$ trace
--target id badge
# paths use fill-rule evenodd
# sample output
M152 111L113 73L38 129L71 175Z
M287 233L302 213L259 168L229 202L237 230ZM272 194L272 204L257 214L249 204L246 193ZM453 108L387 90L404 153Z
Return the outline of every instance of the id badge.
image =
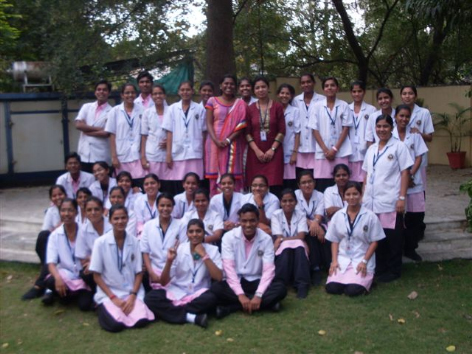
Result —
M131 146L134 142L134 138L133 137L129 137L128 140L129 144L131 144Z
M190 146L190 142L191 142L188 134L186 134L184 138L184 145L186 146Z
M360 141L358 136L356 134L353 139L353 141L355 144L359 144L359 140Z
M267 135L265 131L261 131L260 134L261 141L265 141L263 142L267 141Z
M372 184L374 183L374 173L376 172L372 172L369 177L369 183Z

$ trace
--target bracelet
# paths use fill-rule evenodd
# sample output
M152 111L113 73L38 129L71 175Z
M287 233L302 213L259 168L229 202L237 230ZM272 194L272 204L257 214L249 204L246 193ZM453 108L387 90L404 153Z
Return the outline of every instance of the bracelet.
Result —
M272 147L271 148L271 149L274 153L276 150L276 148Z
M207 253L202 259L202 261L205 261L211 258L209 256Z
M336 152L338 152L338 149L334 146L331 148Z
M112 300L117 297L116 296L115 294L111 294L113 295L109 296L110 300Z
M398 199L402 201L405 201L405 196L399 196L399 198Z
M130 295L134 295L137 296L137 292L132 291L131 290Z
M227 144L231 144L231 140L228 138L226 138L226 141L229 143Z
M260 298L262 298L263 294L262 292L256 292L255 295L256 296Z

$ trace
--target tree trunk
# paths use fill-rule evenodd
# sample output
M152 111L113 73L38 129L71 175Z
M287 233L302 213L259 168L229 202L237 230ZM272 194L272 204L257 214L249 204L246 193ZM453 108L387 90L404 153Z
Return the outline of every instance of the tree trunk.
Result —
M235 59L233 43L233 21L232 0L207 0L207 40L206 55L205 78L212 81L219 92L218 83L222 76L228 73L235 74L236 72Z

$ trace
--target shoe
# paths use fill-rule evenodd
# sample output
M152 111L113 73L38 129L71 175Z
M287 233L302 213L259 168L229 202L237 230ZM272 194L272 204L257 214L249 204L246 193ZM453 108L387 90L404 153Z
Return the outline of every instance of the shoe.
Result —
M308 293L308 286L304 285L300 286L299 285L297 292L297 298L301 299L305 299L307 297Z
M216 317L217 319L221 319L229 315L231 312L229 308L230 307L222 306L217 306L216 309Z
M41 297L44 293L45 291L46 290L42 288L32 287L20 298L23 300L29 300Z
M208 321L207 314L199 314L201 315L197 315L195 319L195 324L205 329L208 327Z
M45 306L49 306L53 305L54 301L54 294L52 292L48 292L44 294L41 300L42 302Z
M313 271L311 275L311 282L313 286L317 286L321 285L322 279L322 275L320 270L315 270L317 271Z
M404 256L413 260L413 261L420 262L422 261L422 257L414 250L407 252L405 252Z
M280 302L278 302L272 306L271 310L274 312L279 312L281 307Z
M391 273L387 273L382 275L377 278L377 282L382 283L388 283L400 278L400 275L396 275Z

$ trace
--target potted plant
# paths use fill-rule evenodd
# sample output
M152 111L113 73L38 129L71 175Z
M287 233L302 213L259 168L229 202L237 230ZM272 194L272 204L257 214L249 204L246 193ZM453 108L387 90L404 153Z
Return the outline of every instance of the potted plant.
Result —
M472 107L465 108L455 103L450 103L448 104L456 110L455 114L441 113L433 113L434 124L437 129L446 131L448 133L450 141L450 150L447 154L450 166L453 169L465 168L465 158L466 152L461 150L462 141L463 137L469 136L471 135L470 122L472 119L470 114L466 114L472 109Z

